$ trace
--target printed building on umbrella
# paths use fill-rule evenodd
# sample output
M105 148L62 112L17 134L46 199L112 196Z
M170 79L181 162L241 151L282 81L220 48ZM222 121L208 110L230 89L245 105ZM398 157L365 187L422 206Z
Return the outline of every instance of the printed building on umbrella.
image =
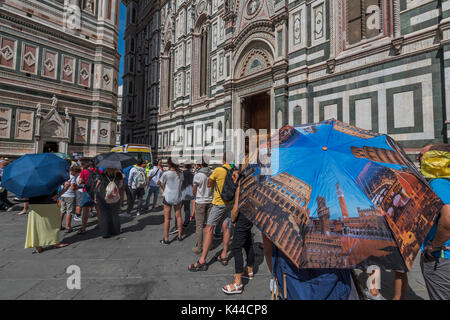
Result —
M256 172L254 167L249 166L244 170L245 178L241 183L242 188L240 210L253 220L256 226L264 231L285 254L296 264L301 267L320 267L324 268L332 266L340 267L353 266L360 264L367 265L370 254L375 253L379 258L390 254L383 249L396 247L395 241L383 214L374 207L365 209L357 208L358 217L350 217L341 186L336 183L336 191L339 201L341 213L341 219L331 219L331 214L325 198L321 196L316 197L317 207L317 217L310 217L308 207L311 195L311 186L285 172L271 178L251 175Z
M90 156L109 151L116 141L117 105L117 97L120 56L117 51L118 35L119 0L2 0L0 4L0 23L2 27L0 31L0 155L15 158L27 153L37 153L51 151Z
M447 141L450 130L450 91L446 90L450 82L450 0L396 0L374 1L348 0L275 1L267 0L161 0L160 86L161 90L158 120L158 151L164 157L170 156L171 148L178 144L195 154L212 144L219 150L232 143L233 136L226 134L225 129L250 128L257 129L278 129L288 124L294 126L334 118L364 129L353 133L368 138L372 136L363 130L370 130L390 135L404 147L409 154L414 154L426 143ZM217 129L217 136L212 137L211 128ZM342 131L353 129L341 127Z
M285 251L285 253L295 261L300 258L304 232L308 223L308 219L309 213L307 208L310 201L311 191L311 187L302 181L286 173L282 173L278 175L261 182L257 182L257 177L248 177L244 184L247 185L249 180L254 187L249 191L245 190L241 196L243 200L243 204L240 208L245 212L249 213L255 224L263 230L278 245Z
M425 227L435 219L441 208L442 204L438 197L431 191L428 186L411 171L407 169L397 170L388 168L372 163L368 163L359 176L357 180L360 186L369 197L375 205L379 207L387 213L386 219L401 249L407 265L412 265L414 256L412 252L417 252L424 240L429 230Z

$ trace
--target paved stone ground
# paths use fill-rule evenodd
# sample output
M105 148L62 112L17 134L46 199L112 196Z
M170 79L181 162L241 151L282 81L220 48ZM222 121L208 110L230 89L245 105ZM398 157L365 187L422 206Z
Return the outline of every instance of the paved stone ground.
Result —
M0 299L183 299L236 299L263 300L270 299L269 284L270 274L264 260L260 233L254 228L256 257L258 269L255 279L246 285L243 295L227 296L222 292L220 287L233 281L234 259L225 267L217 262L211 264L206 272L191 273L187 270L187 266L199 257L190 251L194 243L194 225L190 226L187 231L187 238L182 242L175 241L168 246L162 246L159 242L163 233L163 219L162 207L133 219L122 219L123 233L119 236L104 240L97 230L91 230L95 225L95 218L89 220L88 233L83 236L72 233L68 235L61 233L64 242L71 244L64 248L48 250L40 254L32 254L32 249L24 249L27 220L27 216L18 216L16 212L0 212ZM409 275L408 299L428 299L418 260ZM78 265L81 269L81 290L69 290L66 285L68 275L65 270L71 265ZM382 294L388 299L392 298L393 274L388 272L382 272ZM208 259L221 250L220 241L216 241ZM358 277L361 283L366 283L364 274L360 273ZM80 223L74 222L73 226L77 227Z

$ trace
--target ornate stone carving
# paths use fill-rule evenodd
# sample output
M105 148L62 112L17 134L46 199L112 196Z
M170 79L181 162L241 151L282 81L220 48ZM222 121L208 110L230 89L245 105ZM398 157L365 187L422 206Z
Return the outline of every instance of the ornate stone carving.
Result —
M99 133L100 137L105 138L109 137L108 136L108 130L104 128L103 128L99 130Z
M261 3L260 0L250 0L247 4L246 8L248 17L249 16L252 16L256 14L260 8L261 7Z
M30 67L34 65L36 63L36 59L32 52L27 52L24 56L23 58L25 63Z
M52 108L55 108L56 109L58 104L58 100L56 96L57 95L53 95L52 100Z
M84 68L80 71L80 75L83 80L87 80L89 78L89 74L87 70Z
M52 59L48 58L44 63L44 67L50 72L52 72L55 68L54 61L53 63Z
M63 69L65 74L69 77L71 76L73 72L72 68L70 64L66 64Z
M8 45L6 45L6 46L0 49L0 54L8 61L14 57L14 53L10 46Z
M401 54L402 49L404 40L404 37L398 37L394 39L392 39L392 46L395 54L397 55Z
M334 59L329 59L327 62L328 71L331 73L334 73L336 64L336 60Z

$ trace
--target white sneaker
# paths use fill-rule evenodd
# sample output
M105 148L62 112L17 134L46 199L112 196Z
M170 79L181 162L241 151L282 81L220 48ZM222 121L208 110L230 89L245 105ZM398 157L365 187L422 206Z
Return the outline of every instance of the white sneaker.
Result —
M364 294L368 300L386 300L381 294L380 292L378 295L374 296L371 294L369 289L367 288L366 288L363 293L364 293Z
M75 215L74 214L73 220L79 222L82 220L81 216Z

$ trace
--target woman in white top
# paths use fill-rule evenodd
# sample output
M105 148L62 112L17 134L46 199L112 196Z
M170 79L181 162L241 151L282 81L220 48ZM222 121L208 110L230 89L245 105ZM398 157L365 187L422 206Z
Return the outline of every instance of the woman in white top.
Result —
M161 177L158 183L161 188L163 192L164 216L165 220L164 225L164 239L160 241L161 244L166 245L170 243L168 239L170 226L171 209L174 208L177 222L178 231L177 240L182 242L182 226L181 209L182 197L181 188L183 180L183 174L179 169L178 165L174 164L170 157L167 162L169 170L164 173Z

